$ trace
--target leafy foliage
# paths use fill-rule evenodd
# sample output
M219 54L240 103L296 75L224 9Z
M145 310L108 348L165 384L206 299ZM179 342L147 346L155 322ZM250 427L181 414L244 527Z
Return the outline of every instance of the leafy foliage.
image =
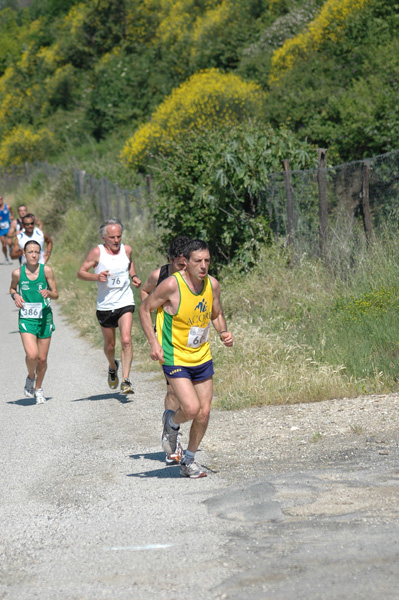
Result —
M226 126L217 130L192 133L171 146L169 155L158 158L154 168L158 182L157 195L154 205L155 218L159 226L165 230L164 243L171 237L182 234L206 239L210 246L214 263L218 265L233 261L246 270L254 264L259 248L270 241L270 226L262 204L262 191L270 173L281 168L281 158L289 158L293 168L305 168L311 165L311 147L305 143L298 143L287 129L277 132L254 121L249 121L237 126Z
M33 162L37 160L44 160L54 147L55 143L52 132L45 128L34 130L32 128L17 126L3 140L0 146L0 163L6 165L16 164L17 165L26 162Z
M151 122L141 126L127 143L122 153L122 157L127 164L137 166L142 164L148 151L167 150L172 140L177 140L185 135L187 131L233 124L237 123L249 116L255 116L259 111L261 103L261 92L258 86L246 82L232 73L228 74L223 74L214 69L198 73L173 92L157 109L153 115Z
M50 129L60 141L80 146L88 134L98 141L131 129L124 139L149 135L150 148L165 147L164 140L174 137L163 120L157 131L139 127L152 115L153 121L183 86L191 84L203 71L238 76L251 89L259 89L264 97L262 120L278 128L283 124L304 140L329 148L329 158L335 161L351 160L397 147L399 124L396 97L397 92L399 12L397 3L385 0L189 0L27 0L22 3L3 2L0 13L0 141L18 126ZM126 155L128 164L137 165L148 148L143 143L136 160L132 148ZM211 127L225 124L227 119L216 112ZM243 116L259 114L257 107L254 114L250 108ZM72 130L70 142L66 141L67 133ZM64 151L61 142L56 150Z

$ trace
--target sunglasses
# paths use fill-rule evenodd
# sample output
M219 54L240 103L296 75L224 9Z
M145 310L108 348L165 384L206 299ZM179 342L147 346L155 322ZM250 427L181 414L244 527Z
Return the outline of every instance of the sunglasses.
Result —
M23 225L26 226L34 225L34 222L24 222Z

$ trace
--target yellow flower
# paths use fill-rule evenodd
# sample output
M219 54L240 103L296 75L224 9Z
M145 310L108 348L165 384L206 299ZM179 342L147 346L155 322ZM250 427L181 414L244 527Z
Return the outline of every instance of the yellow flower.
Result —
M235 124L248 117L256 115L261 105L262 91L257 84L245 81L233 73L224 74L215 69L211 69L196 73L179 87L175 89L155 111L150 122L141 126L126 144L121 154L121 158L127 165L138 166L149 151L167 150L171 140L177 140L189 130L208 129L219 124Z
M282 47L276 50L272 57L272 67L269 79L270 84L278 83L281 76L287 71L292 69L296 60L301 56L305 56L310 51L317 50L322 47L325 40L336 41L340 32L344 29L351 16L361 11L366 6L372 2L372 0L327 0L314 20L308 25L306 30L295 37L285 41Z

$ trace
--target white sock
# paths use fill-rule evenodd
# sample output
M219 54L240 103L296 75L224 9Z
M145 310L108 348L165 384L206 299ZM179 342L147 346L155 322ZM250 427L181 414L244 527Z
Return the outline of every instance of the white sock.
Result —
M184 463L187 464L194 462L195 457L195 453L192 452L188 450L185 451L184 459Z
M168 423L172 429L177 430L181 427L180 426L175 424L173 421L172 416L170 416L168 420Z

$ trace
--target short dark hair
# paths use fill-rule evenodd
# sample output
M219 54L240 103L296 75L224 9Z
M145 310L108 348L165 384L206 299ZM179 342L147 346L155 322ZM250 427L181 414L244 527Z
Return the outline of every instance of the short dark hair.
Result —
M23 223L24 221L24 220L29 218L35 220L35 215L31 213L27 213L27 214L23 216L21 220L22 220Z
M188 242L185 246L184 251L184 257L188 260L190 259L191 255L194 251L207 250L209 251L209 247L207 243L205 241L198 239L193 239Z
M170 260L173 260L178 257L184 255L184 251L185 247L191 238L187 236L181 235L183 236L178 236L172 240L169 246L168 250L167 255Z
M41 246L39 242L35 240L29 240L25 243L24 247L24 251L26 251L27 246L31 244L37 244L39 247L41 251Z

